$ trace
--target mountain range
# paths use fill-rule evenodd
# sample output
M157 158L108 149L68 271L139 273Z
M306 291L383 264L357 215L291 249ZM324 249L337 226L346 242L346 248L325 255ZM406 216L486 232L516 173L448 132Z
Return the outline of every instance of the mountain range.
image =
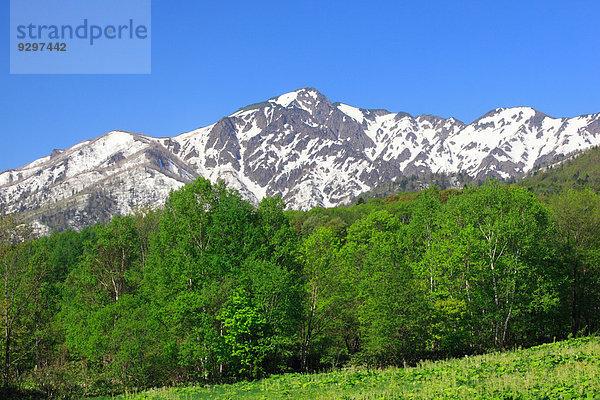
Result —
M343 103L332 103L316 89L304 88L245 107L209 126L171 137L157 138L141 134L115 130L94 139L84 141L64 150L57 150L20 168L0 173L0 211L21 213L42 232L70 228L79 229L91 223L107 220L117 213L128 213L137 206L161 206L170 192L200 176L216 181L222 179L254 203L266 196L280 195L291 209L308 209L315 206L331 207L348 203L357 195L400 177L459 173L474 179L484 179L489 176L505 179L522 175L540 165L555 162L568 155L600 144L600 113L570 118L554 118L529 107L497 108L468 124L455 119L426 115L414 116L401 112L394 113L386 110L357 108Z

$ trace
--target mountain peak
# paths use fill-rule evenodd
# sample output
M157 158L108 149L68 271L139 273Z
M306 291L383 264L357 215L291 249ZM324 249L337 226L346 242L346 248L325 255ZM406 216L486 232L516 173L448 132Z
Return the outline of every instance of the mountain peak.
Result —
M483 115L472 122L471 124L487 123L494 120L498 120L502 119L509 120L515 120L519 121L524 118L524 119L528 119L538 114L548 117L546 115L530 107L522 106L518 106L516 107L499 107L492 110Z
M340 103L332 103L315 88L305 87L241 109L211 125L172 137L155 138L122 130L116 130L37 160L18 169L0 173L0 208L8 212L25 211L34 220L55 229L78 228L118 213L128 213L135 204L162 205L171 191L199 176L215 181L221 179L255 203L265 196L280 195L290 208L307 209L316 206L330 207L346 203L360 193L403 176L420 176L432 173L463 173L474 179L484 179L489 174L505 178L529 171L536 163L553 161L562 155L600 144L600 114L583 117L554 119L529 107L496 108L468 126L453 118L442 118L425 114L413 117L405 113L390 113L384 110L369 110ZM40 207L53 213L41 215Z
M310 104L314 102L324 101L323 100L327 101L326 97L317 90L313 88L308 87L304 87L285 94L278 96L268 101L272 103L280 105L283 107L288 107L293 104L294 105ZM292 103L297 102L294 104Z
M230 116L238 116L247 112L251 112L260 109L271 106L280 106L284 108L295 107L310 110L316 105L320 103L329 103L326 97L317 90L309 87L304 87L272 98L266 101L251 104L241 108Z

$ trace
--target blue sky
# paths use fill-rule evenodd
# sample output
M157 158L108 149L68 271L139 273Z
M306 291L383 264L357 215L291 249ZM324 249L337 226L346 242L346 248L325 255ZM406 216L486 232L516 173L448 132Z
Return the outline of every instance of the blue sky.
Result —
M528 105L556 117L600 112L600 1L383 1L221 2L152 0L152 73L148 75L9 75L9 29L3 29L0 44L0 107L2 118L0 134L0 170L19 167L58 148L64 148L117 128L157 136L171 136L209 124L241 107L305 86L315 87L331 100L366 108L382 108L418 115L424 113L457 118L467 123L494 108ZM9 25L8 0L3 2L0 18Z

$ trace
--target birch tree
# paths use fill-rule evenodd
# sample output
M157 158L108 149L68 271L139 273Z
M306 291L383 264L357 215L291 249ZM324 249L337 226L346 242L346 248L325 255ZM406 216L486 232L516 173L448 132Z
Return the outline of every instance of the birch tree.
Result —
M45 273L44 264L35 265L31 256L32 248L29 242L33 239L32 229L23 224L15 216L2 214L0 218L0 269L2 289L0 304L2 331L1 343L3 352L2 373L4 387L9 386L16 379L16 372L14 367L28 357L34 348L28 344L32 339L32 329L28 324L31 320L31 311Z

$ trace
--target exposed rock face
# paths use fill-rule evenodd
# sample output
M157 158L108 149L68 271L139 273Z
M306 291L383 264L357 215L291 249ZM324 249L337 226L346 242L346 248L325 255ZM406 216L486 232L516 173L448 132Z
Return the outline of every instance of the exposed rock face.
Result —
M106 220L116 213L129 213L135 205L162 205L171 189L175 189L201 175L213 181L222 179L255 203L265 196L281 195L290 208L306 209L315 206L333 206L345 203L358 194L402 176L462 172L479 179L489 175L505 179L529 171L538 163L547 162L572 152L600 144L600 114L556 119L528 107L495 109L468 125L453 118L446 119L429 115L414 117L406 113L391 113L385 110L364 110L340 103L332 103L315 89L305 88L242 109L210 126L169 138L156 138L116 130L93 140L85 141L65 150L54 150L51 155L35 161L23 167L0 174L0 208L8 212L25 212L36 225L53 229L80 228L93 222Z

